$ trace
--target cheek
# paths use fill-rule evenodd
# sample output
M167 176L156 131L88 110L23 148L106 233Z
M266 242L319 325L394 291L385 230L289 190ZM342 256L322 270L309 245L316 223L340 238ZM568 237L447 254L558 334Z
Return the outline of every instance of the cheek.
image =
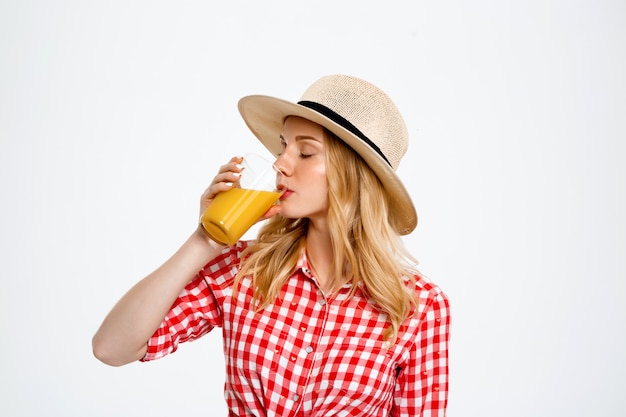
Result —
M315 180L316 187L320 195L326 196L328 192L328 185L325 167L320 167L311 172L312 176Z

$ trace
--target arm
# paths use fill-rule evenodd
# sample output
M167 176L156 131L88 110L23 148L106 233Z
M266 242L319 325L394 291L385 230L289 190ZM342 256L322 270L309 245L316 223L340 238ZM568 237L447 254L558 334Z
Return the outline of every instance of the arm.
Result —
M425 316L408 364L399 375L396 388L394 406L391 415L395 417L405 416L436 417L445 417L448 398L448 360L450 313L448 298L443 292L438 292L427 307L427 311Z
M92 339L92 347L95 356L104 363L115 366L123 365L143 358L147 349L147 342L163 320L175 300L186 284L190 282L200 269L221 252L224 247L207 238L200 225L172 257L157 269L140 281L123 296L109 313ZM200 208L201 213L205 210L217 193L229 189L236 180L241 169L237 164L241 162L241 158L233 158L229 163L221 167L218 174L202 196Z
M94 355L104 363L115 366L123 365L140 359L146 354L147 342L164 318L178 295L186 285L205 264L220 253L222 247L206 238L201 230L197 230L181 247L176 253L161 266L130 289L118 302L107 316L93 338L92 342Z

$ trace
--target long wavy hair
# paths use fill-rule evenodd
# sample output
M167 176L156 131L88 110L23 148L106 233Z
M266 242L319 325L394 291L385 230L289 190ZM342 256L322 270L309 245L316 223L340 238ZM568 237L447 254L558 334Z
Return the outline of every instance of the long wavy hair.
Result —
M384 333L385 339L395 343L401 324L417 306L417 298L414 291L407 289L406 280L413 280L417 263L406 250L400 237L388 221L389 198L377 176L359 155L330 131L325 130L325 158L328 186L328 219L334 256L331 285L334 291L347 282L351 283L353 295L359 285L363 284L366 294L378 309L387 314L390 325ZM247 247L242 257L243 261L235 282L235 289L244 276L250 276L253 283L254 295L253 300L259 310L268 306L275 298L293 271L306 242L309 220L305 218L289 219L279 214L271 218L259 231L256 241Z

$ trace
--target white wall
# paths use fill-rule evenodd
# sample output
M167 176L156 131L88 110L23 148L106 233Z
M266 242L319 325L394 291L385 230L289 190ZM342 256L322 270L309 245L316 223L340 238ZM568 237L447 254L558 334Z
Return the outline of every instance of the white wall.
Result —
M618 1L325 1L311 2L107 1L0 1L0 244L0 416L225 416L220 333L182 347L174 356L152 363L111 369L92 358L90 340L101 320L123 292L168 257L195 227L198 198L220 164L232 155L260 147L238 116L235 103L244 94L261 93L296 100L311 82L328 73L350 73L373 81L392 95L407 119L413 142L400 170L420 214L420 226L406 241L426 273L444 288L451 298L453 311L449 416L569 416L624 415L626 375L625 232L626 5Z

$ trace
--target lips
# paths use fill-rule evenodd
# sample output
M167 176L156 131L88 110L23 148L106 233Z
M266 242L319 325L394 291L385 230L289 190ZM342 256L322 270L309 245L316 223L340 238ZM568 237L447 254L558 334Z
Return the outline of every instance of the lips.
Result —
M284 200L290 196L292 193L293 195L293 191L288 189L284 189L280 198L280 200Z
M278 191L282 193L280 199L281 200L282 200L286 199L289 195L293 194L293 191L289 189L284 185L282 184L278 184L276 188L277 188Z

